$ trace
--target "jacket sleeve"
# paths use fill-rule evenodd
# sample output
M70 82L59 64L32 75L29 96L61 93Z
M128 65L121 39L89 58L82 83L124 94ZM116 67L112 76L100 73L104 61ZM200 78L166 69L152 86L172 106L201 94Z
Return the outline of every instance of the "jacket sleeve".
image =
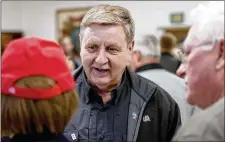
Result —
M156 93L158 99L158 103L159 109L161 113L159 116L162 116L161 121L161 136L163 137L162 141L171 141L171 140L175 134L177 130L181 125L181 121L180 110L178 105L175 101L166 91L159 87L157 91L156 90L157 95Z
M180 110L178 105L174 99L163 89L161 87L157 87L156 91L155 91L154 95L157 99L157 106L159 113L158 117L160 125L160 141L166 142L170 142L177 130L181 125L181 121Z
M171 140L180 126L181 126L181 121L180 110L176 102L175 101L171 103L171 109L169 114L168 123L168 140L171 141Z
M142 116L143 120L141 122L138 137L137 142L150 142L148 141L155 142L170 142L172 138L176 132L177 128L181 125L181 120L179 108L177 104L170 96L167 92L160 88L157 88L152 95L146 106ZM150 117L150 121L144 120L145 116L149 116Z

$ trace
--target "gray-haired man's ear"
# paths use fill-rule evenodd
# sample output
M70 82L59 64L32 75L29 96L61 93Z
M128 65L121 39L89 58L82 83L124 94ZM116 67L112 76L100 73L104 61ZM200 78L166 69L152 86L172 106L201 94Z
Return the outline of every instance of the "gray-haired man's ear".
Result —
M222 40L220 40L218 44L217 43L216 48L218 48L218 53L219 51L218 56L218 60L216 65L216 69L218 70L224 67L225 63L225 58L224 60L225 54L225 44L224 39Z

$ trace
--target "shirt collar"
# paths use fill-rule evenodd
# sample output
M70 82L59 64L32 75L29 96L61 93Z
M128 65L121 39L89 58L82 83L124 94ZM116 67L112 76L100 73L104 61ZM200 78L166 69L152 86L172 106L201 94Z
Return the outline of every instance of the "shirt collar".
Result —
M173 55L169 52L165 52L161 53L161 56L171 56Z
M136 72L141 72L146 70L155 69L163 69L163 68L160 64L156 63L152 63L150 64L146 64L136 69Z

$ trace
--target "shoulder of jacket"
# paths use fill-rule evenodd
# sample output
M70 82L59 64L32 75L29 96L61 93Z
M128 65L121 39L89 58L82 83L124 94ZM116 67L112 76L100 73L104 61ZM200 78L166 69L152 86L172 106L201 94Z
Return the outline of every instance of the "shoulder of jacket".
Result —
M135 93L141 97L147 102L149 102L150 98L154 97L155 98L161 102L168 104L171 103L171 98L169 94L163 89L158 85L151 81L135 73L131 72L130 73L131 80L132 86L132 88Z
M73 71L72 75L73 73L74 82L75 80L77 84L79 81L79 79L78 79L81 74L83 70L83 66L81 66L83 65L79 66L79 68L78 68L74 71Z

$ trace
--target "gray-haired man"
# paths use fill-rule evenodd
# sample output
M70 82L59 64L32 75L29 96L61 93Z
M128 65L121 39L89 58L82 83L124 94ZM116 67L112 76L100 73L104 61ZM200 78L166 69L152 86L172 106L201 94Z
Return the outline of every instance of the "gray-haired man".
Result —
M178 73L186 76L187 92L187 100L190 104L197 105L205 111L203 111L196 115L184 126L180 130L175 137L173 141L224 141L224 114L225 110L224 105L224 70L225 66L224 64L225 60L224 27L224 1L216 1L214 2L208 2L200 5L191 12L191 19L193 22L193 24L184 43L184 47L187 58L186 62L179 68Z

